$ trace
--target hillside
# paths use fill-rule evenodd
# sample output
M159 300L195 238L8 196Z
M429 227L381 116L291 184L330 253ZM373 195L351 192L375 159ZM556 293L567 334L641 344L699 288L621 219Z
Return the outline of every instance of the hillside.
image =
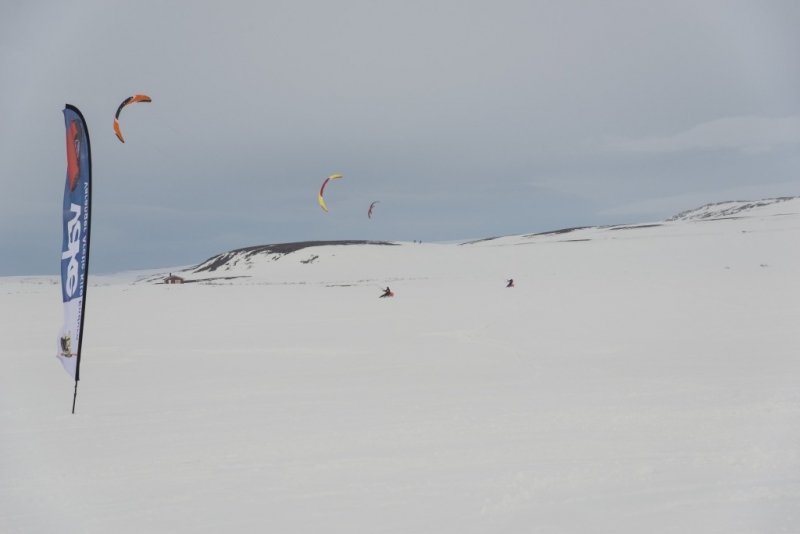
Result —
M668 222L674 221L705 220L749 216L772 216L781 215L782 210L791 215L797 212L796 205L799 197L782 197L771 199L766 199L758 201L729 201L711 204L683 212L667 219Z
M377 241L318 241L261 245L234 250L216 255L194 266L172 269L190 283L239 283L322 282L360 284L366 277L368 282L410 277L461 276L460 271L468 272L457 258L468 258L474 253L481 255L488 249L499 247L538 246L569 243L573 246L583 243L590 248L596 243L621 241L657 239L656 248L665 240L679 242L682 237L701 236L710 234L723 235L737 231L736 220L744 218L754 219L745 226L755 229L784 224L784 219L795 220L800 213L800 196L755 201L725 202L689 210L660 222L573 228L530 234L488 238L454 244L425 244ZM441 255L443 263L436 265L423 265L412 260L409 265L405 260L429 255ZM152 274L140 277L142 282L161 283L167 270L157 270ZM337 266L349 264L346 271L353 275L340 279ZM504 250L494 253L502 257L517 253ZM459 267L450 267L447 258L452 258ZM699 227L695 223L717 223ZM513 277L513 272L499 274ZM698 259L704 255L698 251Z

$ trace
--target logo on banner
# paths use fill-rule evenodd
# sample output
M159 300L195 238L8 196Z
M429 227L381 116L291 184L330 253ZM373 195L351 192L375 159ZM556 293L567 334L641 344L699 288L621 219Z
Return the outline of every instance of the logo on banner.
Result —
M69 332L66 335L60 338L61 351L60 356L68 358L77 355L71 351L71 336Z
M76 257L80 250L81 230L81 207L76 204L71 204L70 210L74 213L73 217L67 224L68 245L67 250L62 252L62 260L70 259L67 267L66 282L66 295L71 298L74 294L78 286L79 274L78 264Z
M82 131L76 120L72 120L67 129L67 171L70 188L70 192L74 191L79 179L81 170L79 156L81 151L82 137Z

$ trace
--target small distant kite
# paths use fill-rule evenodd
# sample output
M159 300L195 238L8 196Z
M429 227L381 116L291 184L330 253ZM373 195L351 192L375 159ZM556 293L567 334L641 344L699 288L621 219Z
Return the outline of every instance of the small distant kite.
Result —
M371 213L372 215L373 208L375 205L376 204L380 202L381 201L374 201L376 202L372 202L369 208L368 213L368 218L371 218Z
M120 141L124 143L124 140L120 130L119 122L118 120L122 109L128 105L139 102L151 102L151 98L146 95L138 94L127 98L122 102L118 108L115 116L113 125L116 135Z
M330 180L342 178L342 174L334 174L325 179L325 180L322 184L321 188L320 188L318 197L319 203L323 210L328 211L328 210L325 204L323 196L325 187Z

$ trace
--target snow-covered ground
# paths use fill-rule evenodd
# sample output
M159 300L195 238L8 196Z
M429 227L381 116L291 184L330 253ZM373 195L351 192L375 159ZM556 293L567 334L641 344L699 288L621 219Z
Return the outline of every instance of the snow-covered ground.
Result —
M70 415L73 384L54 356L62 310L56 277L0 277L1 370L0 377L0 533L300 532L385 533L715 533L800 532L800 198L729 211L730 205L704 207L700 218L507 237L462 244L353 244L231 253L193 268L91 277L76 415ZM194 283L174 286L158 283L170 271ZM387 284L397 294L392 300L376 298Z

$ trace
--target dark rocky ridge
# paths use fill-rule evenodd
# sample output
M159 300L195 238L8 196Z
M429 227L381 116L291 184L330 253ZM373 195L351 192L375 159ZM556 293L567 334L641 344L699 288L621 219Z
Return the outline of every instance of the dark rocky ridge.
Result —
M274 244L270 244L243 248L234 250L213 256L200 264L196 267L191 269L193 273L208 272L212 272L226 265L230 261L234 259L241 260L247 260L255 256L271 254L286 255L306 248L322 246L374 245L395 246L395 243L380 241L356 240L341 240L337 241L310 241Z

